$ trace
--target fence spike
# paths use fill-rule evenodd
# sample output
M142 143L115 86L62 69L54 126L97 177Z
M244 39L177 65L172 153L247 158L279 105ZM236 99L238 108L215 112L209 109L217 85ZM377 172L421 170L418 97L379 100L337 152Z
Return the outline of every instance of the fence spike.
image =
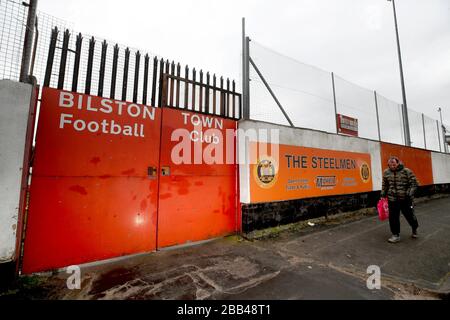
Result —
M185 83L185 87L184 104L184 108L186 108L187 110L189 103L189 97L188 99L189 93L189 81L188 83L189 77L189 68L187 64L185 67L185 78L187 81Z
M173 75L174 77L175 73L175 68L176 66L174 61L172 61L171 66L171 75Z
M113 64L111 81L110 96L111 99L115 99L115 95L117 76L118 63L119 47L117 43L114 47Z
M207 113L211 113L210 110L210 74L208 71L206 74L206 90L205 97L206 95L205 108Z
M155 56L153 60L153 76L152 87L152 91L151 106L156 107L156 103L155 105L156 99L156 92L157 78L157 74L158 60L156 56Z
M81 32L77 35L76 42L75 56L74 63L74 68L72 82L72 92L77 92L78 86L79 72L81 56L81 52L83 39Z
M98 92L98 96L103 97L103 92L104 82L106 63L106 57L108 44L107 43L105 39L102 43L102 50L100 67L99 74L99 81Z
M169 104L172 108L174 105L174 95L175 91L174 86L175 81L171 76L170 81L169 96ZM173 76L175 76L175 63L176 62L172 61L170 71L170 75Z
M175 106L178 108L179 108L180 104L180 79L179 79L181 76L181 67L180 63L177 63L176 71L177 73L176 75L178 79L176 80L177 86L176 85L177 90Z
M122 95L122 101L126 101L127 99L128 79L129 64L130 54L130 49L127 47L125 51L125 56L124 71L123 76Z
M224 83L224 79L222 75L220 78L220 90L221 88L220 97L220 115L223 116L224 116L225 110L225 96L223 91L224 87L223 89Z
M92 78L93 62L94 57L95 45L96 42L94 37L91 37L90 41L89 42L89 47L88 62L86 79L85 94L90 94L91 92L91 82Z
M44 79L44 87L49 87L51 83L51 79L53 67L55 51L56 47L57 39L59 31L57 27L55 27L52 31L50 43L49 47L49 51L47 60L46 71Z
M68 51L69 44L70 38L70 33L68 29L66 29L63 36L63 44L61 54L60 66L59 71L59 76L57 89L62 90L64 87L65 75L66 71L66 67Z
M236 111L236 87L235 80L233 80L232 83L232 115L233 118L237 118Z
M205 110L203 102L204 102L203 96L204 92L203 87L203 71L201 68L200 72L200 76L199 83L200 81L199 92L199 111L204 112Z
M145 105L147 104L148 83L149 65L149 56L147 53L144 58L144 73L143 80L144 78L143 89L142 104Z
M167 58L165 69L165 73L170 74L170 62Z
M217 104L216 89L216 85L217 81L216 74L213 74L213 109L213 114L217 114Z
M163 86L163 82L164 64L164 60L162 57L160 60L159 81L159 93L158 106L161 107L162 107L162 102Z
M133 87L133 103L137 103L138 95L138 88L140 65L140 61L141 55L140 51L137 51L135 54L135 71Z
M229 117L230 107L230 101L229 97L230 87L230 80L231 79L227 78L227 88L226 86L227 92L225 94L225 116Z
M195 86L196 78L196 70L197 69L193 68L193 75L192 82L193 80L192 87L192 101L191 110L196 110L195 104L196 100L196 84Z

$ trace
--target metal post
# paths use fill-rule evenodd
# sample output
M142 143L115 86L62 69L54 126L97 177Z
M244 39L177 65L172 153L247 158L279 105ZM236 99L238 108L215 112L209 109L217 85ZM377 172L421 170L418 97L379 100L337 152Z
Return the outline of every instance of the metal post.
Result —
M242 72L243 76L242 81L243 105L243 116L242 114L243 119L250 119L250 111L249 84L250 80L249 79L249 44L250 38L246 37L245 22L245 18L242 18Z
M245 18L242 18L242 85L243 101L244 109L245 111L246 99L246 78L247 80L246 73L246 67L245 69L246 61L246 45L245 22ZM244 114L246 113L244 110Z
M422 114L422 121L423 127L424 143L424 148L427 149L426 137L425 122L425 117L423 113Z
M34 39L33 51L31 63L30 72L30 76L31 78L34 74L35 60L36 58L37 46L39 38L38 18L36 15L35 28L35 34L36 32Z
M376 112L377 122L378 133L379 141L381 141L381 135L380 124L379 113L378 104L377 93L378 92L374 91L375 101Z
M438 137L441 135L439 127L439 122L440 121L436 120L438 135ZM440 152L442 152L441 143L441 139L439 139L439 144ZM445 143L445 141L442 142Z
M246 66L245 64L246 72L246 105L245 109L246 114L244 118L245 119L250 119L250 58L250 41L251 41L249 37L246 37Z
M405 138L405 142L406 146L411 146L412 142L411 143L410 132L409 119L407 106L406 108L404 104L402 106L403 117L404 119L404 126Z
M440 117L442 130L443 144L444 148L444 152L447 153L448 151L448 147L446 141L446 131L443 122L442 114L442 110L439 106L438 111L440 113Z
M441 122L442 133L443 139L443 144L444 148L443 148L445 153L448 153L448 145L446 141L445 127L442 121Z
M274 100L277 104L280 109L291 127L295 127L293 123L282 106L278 99L272 90L262 74L252 59L250 57L250 62L257 73L263 82L269 92Z
M405 141L407 146L411 146L411 144L409 122L407 107L406 91L405 89L404 76L402 62L400 44L398 28L398 24L396 14L395 0L389 0L387 1L392 1L393 5L394 18L397 42L397 46L399 63L402 93L403 101L403 107L404 111L403 114L405 121L404 120L405 128Z
M30 0L28 12L28 15L25 35L21 66L20 77L20 82L27 82L30 68L30 65L33 48L33 39L35 23L36 19L36 15L38 0Z
M338 118L337 120L338 115L337 110L337 101L336 96L335 83L335 79L333 71L331 74L332 76L332 87L333 91L334 107L335 115L334 119L336 128L336 133L339 134L338 123Z
M411 142L408 138L408 132L407 127L409 130L409 121L407 118L406 114L407 110L405 109L403 103L401 106L403 125L403 130L405 138L405 146L411 146Z

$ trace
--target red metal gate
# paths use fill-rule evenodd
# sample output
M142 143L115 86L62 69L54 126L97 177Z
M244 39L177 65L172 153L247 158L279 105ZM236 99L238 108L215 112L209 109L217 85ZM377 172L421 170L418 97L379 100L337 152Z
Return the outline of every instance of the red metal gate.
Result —
M173 139L173 130L182 129L190 135L197 130L197 134L213 129L209 124L219 125L215 134L236 128L236 121L210 116L205 120L194 113L166 108L159 109L146 106L45 88L42 96L41 111L38 125L36 149L24 248L22 273L30 273L143 252L151 252L158 248L207 239L235 232L237 227L237 177L235 164L174 164L171 153L177 144ZM200 149L204 150L211 144L201 140ZM195 149L197 135L187 143ZM207 125L200 129L194 126L198 121ZM225 146L223 137L219 144Z
M37 139L24 251L23 272L28 273L135 253L156 250L156 231L157 177L156 173L149 176L149 168L158 168L161 110L152 108L144 109L135 105L94 97L45 88L43 92L37 135Z
M160 191L158 217L158 248L183 244L217 237L236 232L237 224L237 166L235 162L235 140L234 136L237 121L207 115L167 108L163 108L161 168L163 174L160 178Z

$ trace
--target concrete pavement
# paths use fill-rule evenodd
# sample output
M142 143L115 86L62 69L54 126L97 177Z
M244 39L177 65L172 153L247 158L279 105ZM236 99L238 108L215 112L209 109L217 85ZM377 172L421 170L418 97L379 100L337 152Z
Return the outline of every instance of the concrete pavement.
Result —
M230 237L191 247L148 254L104 264L83 267L81 290L68 290L66 286L67 274L62 273L38 279L40 283L29 292L22 290L8 297L58 299L240 299L361 299L368 300L407 299L447 299L450 288L449 274L450 268L450 197L419 203L416 210L420 225L420 238L416 240L410 239L410 228L402 217L402 243L390 244L386 241L390 235L388 223L378 221L377 216L364 217L356 221L324 224L304 229L284 232L259 240L248 241L238 237ZM381 268L381 290L368 290L366 283L368 277L367 268L375 264Z

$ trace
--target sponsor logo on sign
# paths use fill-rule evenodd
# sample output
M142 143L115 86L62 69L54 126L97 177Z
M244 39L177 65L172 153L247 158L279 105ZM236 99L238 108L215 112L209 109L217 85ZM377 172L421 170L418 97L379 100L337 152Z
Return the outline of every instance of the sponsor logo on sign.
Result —
M318 188L331 187L333 187L337 185L337 180L336 176L320 176L316 178L316 184Z

